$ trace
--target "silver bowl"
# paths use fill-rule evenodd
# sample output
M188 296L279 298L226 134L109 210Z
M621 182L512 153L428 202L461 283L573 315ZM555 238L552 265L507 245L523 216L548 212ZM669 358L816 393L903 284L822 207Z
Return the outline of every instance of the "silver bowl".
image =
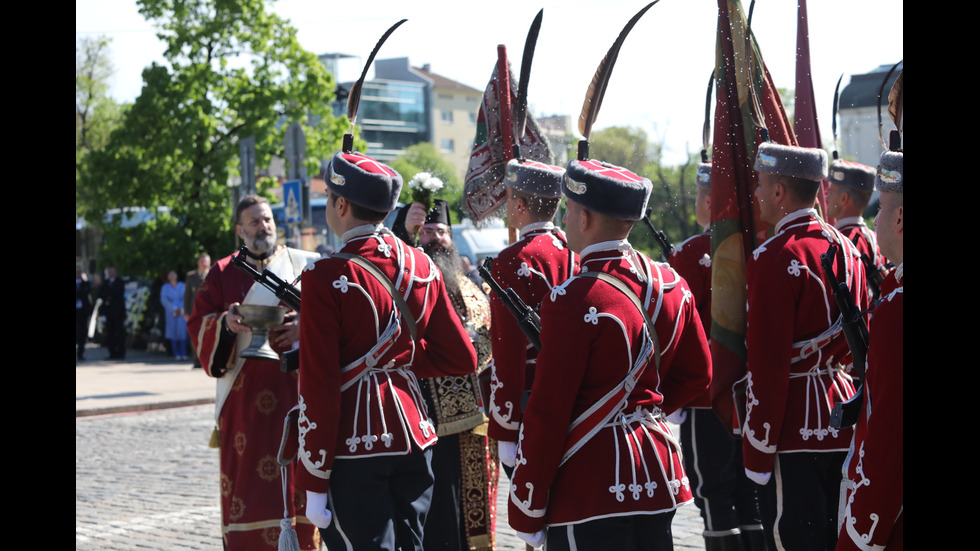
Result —
M239 305L236 312L243 317L243 324L251 328L252 334L250 345L239 354L241 358L279 361L279 356L269 345L269 330L283 323L286 309L278 306L252 305Z

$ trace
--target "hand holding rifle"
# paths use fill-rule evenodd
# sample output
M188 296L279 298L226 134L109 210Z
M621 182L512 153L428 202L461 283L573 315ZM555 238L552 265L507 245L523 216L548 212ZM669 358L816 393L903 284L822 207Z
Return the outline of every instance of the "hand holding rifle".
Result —
M294 285L283 280L275 274L267 269L260 273L247 262L246 259L248 248L244 245L240 250L239 254L232 258L232 263L255 281L266 287L268 289L287 306L296 312L300 312L300 301L301 297L300 290Z

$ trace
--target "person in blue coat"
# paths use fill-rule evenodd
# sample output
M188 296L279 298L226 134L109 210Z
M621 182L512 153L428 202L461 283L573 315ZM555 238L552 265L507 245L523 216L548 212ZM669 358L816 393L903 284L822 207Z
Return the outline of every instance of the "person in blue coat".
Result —
M168 282L163 285L160 292L161 302L164 308L165 328L165 337L171 342L173 354L177 360L181 361L189 359L187 355L187 344L188 334L183 309L183 303L185 291L185 283L178 281L178 273L172 269L168 274Z

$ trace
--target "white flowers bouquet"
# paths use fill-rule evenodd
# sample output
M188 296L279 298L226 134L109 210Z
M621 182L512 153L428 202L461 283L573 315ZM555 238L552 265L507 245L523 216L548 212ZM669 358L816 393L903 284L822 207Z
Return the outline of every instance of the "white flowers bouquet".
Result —
M427 172L421 172L416 174L409 183L409 187L412 191L412 197L413 201L419 202L424 205L427 211L431 209L433 204L433 194L444 187L444 183L438 178L433 176Z

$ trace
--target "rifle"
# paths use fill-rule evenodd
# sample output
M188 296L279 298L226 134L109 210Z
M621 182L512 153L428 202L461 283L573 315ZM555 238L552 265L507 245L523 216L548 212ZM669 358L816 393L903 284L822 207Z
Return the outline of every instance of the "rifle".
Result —
M663 260L667 261L672 253L674 248L667 238L665 234L662 230L656 230L652 223L650 216L652 212L652 208L648 208L643 219L650 230L654 238L662 251Z
M854 396L847 401L836 403L831 414L830 425L834 428L849 427L857 422L863 402L863 382L866 372L866 363L869 335L869 331L862 312L857 306L846 284L838 281L833 270L833 265L838 245L831 242L827 252L821 255L821 264L828 280L842 316L842 330L852 354L853 363L859 386Z
M491 276L492 258L488 256L483 263L477 267L480 275L515 318L519 326L536 349L540 351L541 347L540 340L541 323L538 314L525 303L511 287L505 290Z
M880 297L880 288L884 278L881 270L879 270L874 261L868 254L861 252L861 259L865 266L865 271L868 281L868 285L871 292L871 297L872 301L877 301ZM857 247L859 236L855 235L852 241Z
M238 254L232 257L232 263L252 279L268 289L287 306L296 312L300 312L301 295L300 290L293 285L283 280L266 268L260 273L245 261L248 250L247 246L242 246ZM280 368L283 373L297 370L299 366L298 348L284 352L280 356Z
M248 251L247 246L242 246L238 255L232 257L232 263L254 280L273 292L276 297L296 312L300 311L301 294L299 289L293 285L283 280L266 268L261 274L246 262L245 258Z

